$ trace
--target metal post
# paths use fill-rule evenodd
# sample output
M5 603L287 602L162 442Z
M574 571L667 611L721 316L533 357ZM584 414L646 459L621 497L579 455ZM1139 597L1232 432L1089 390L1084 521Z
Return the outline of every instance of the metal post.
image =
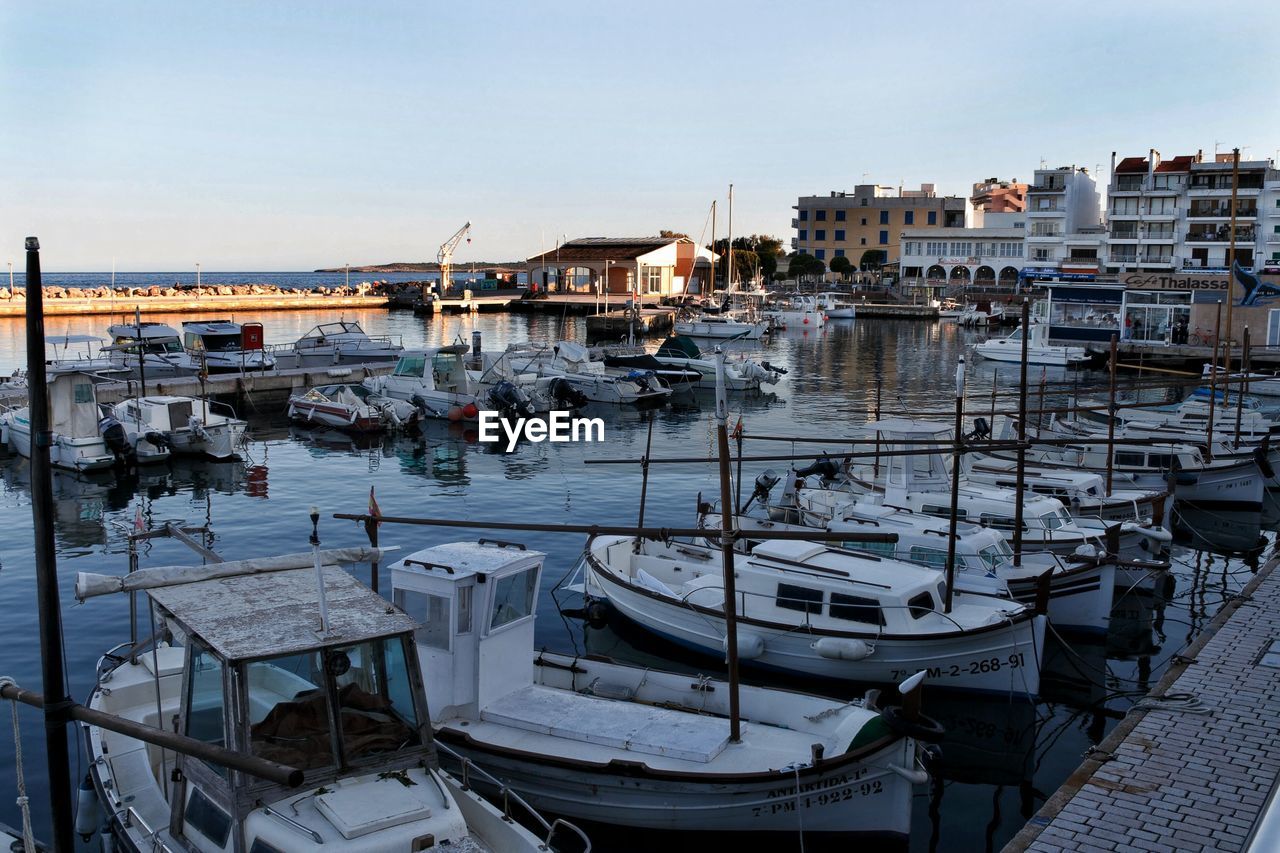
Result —
M956 386L954 436L952 459L953 465L952 473L948 544L946 567L946 590L944 608L944 613L950 613L952 609L954 587L960 472L962 456L962 440L965 379L964 370L965 366L964 357L960 356L956 372Z
M734 255L732 243L733 205L733 185L730 183L728 194L728 235L727 239L728 243L728 256L726 286L726 292L731 292L733 284L734 262Z
M52 492L50 406L45 364L45 342L39 243L35 236L26 238L26 333L31 441L31 481L34 546L45 718L45 745L48 767L53 849L57 853L70 853L74 850L73 831L72 780L67 736L68 710L73 705L65 689L63 637L54 536L54 505Z
M146 397L145 356L145 348L142 335L140 315L140 307L135 304L135 340L138 348L139 360L139 367L140 397ZM139 405L139 420L141 417L141 408Z
M1023 527L1024 517L1023 496L1025 489L1025 472L1027 429L1027 379L1029 300L1024 297L1022 307L1021 318L1023 333L1021 348L1018 424L1018 442L1016 480L1016 498L1013 539L1012 546L1014 553L1014 567L1021 567L1023 544Z
M1247 381L1248 371L1246 365L1249 360L1248 351L1250 343L1248 326L1246 325L1243 330L1241 365L1242 376L1241 385L1237 392L1236 399L1236 406L1235 433L1234 446L1238 449L1240 445L1244 397L1247 392Z
M1226 320L1228 341L1233 340L1234 331L1232 323L1234 299L1236 252L1236 236L1238 197L1240 150L1238 147L1233 149L1232 187L1230 229L1228 255L1228 265L1229 277L1227 293L1227 313ZM1227 369L1230 367L1231 350L1228 346L1227 353Z
M310 509L310 516L313 526L310 542L312 548L314 565L316 576L320 614L320 626L322 634L327 634L329 630L329 623L327 607L327 600L324 583L322 563L319 551L320 540L318 534L319 508L313 505Z
M637 527L643 527L647 494L647 486L649 474L649 460L651 449L653 427L655 418L650 414L648 427L645 453L641 460L642 476L642 487L640 497ZM637 538L636 543L636 548L638 551L641 540Z
M1106 481L1106 496L1111 497L1113 489L1113 474L1115 449L1114 441L1117 408L1116 393L1116 385L1118 354L1118 334L1113 334L1111 339L1109 371L1108 434Z
M1209 412L1206 429L1206 445L1205 460L1210 463L1213 458L1213 441L1216 404L1217 370L1219 346L1221 339L1222 311L1222 303L1220 300L1217 304L1214 343L1211 356L1210 371L1210 389Z
M731 480L729 464L729 448L727 430L727 406L725 396L725 354L718 345L715 350L716 364L716 419L722 516L720 537L723 563L725 599L723 606L726 624L726 644L729 690L730 740L735 743L741 741L738 674L737 604L733 546L735 526L731 503Z

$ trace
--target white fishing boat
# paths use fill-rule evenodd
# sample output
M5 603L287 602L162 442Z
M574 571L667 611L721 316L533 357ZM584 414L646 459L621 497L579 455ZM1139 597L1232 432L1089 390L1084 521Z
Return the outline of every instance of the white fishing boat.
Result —
M1108 494L1104 473L1058 467L1039 466L1033 459L1023 465L1024 488L1031 493L1059 499L1075 517L1090 517L1113 521L1162 523L1168 490L1163 484L1156 488L1140 488L1125 485L1113 478L1112 489ZM1012 451L1001 455L972 452L965 455L963 462L962 479L975 484L983 483L1005 489L1016 489L1018 463Z
M1032 323L1026 346L1026 364L1065 367L1084 366L1091 358L1083 347L1049 345L1049 326ZM974 351L984 358L994 361L1014 363L1022 363L1022 341L1023 329L1020 327L1006 337L989 338L974 345Z
M141 373L149 380L198 374L198 367L185 351L178 333L172 327L162 323L138 321L134 323L113 324L107 328L112 342L102 350L108 352L116 367L131 370L135 376L139 374L139 360L143 361Z
M273 354L282 366L299 367L310 367L343 364L364 364L396 361L405 350L398 336L383 335L374 337L367 334L358 322L341 320L318 325L294 343L272 348Z
M142 460L143 455L165 447L173 453L197 455L219 460L237 459L248 427L247 422L236 417L233 409L227 405L199 398L164 395L152 395L127 399L110 407L106 410L124 429L129 441Z
M818 307L829 320L846 319L856 319L856 303L850 294L835 292L824 292L817 294Z
M541 348L518 347L508 350L513 367L520 372L534 372L546 378L561 378L577 389L590 401L611 404L649 406L665 404L672 393L671 389L663 386L653 372L637 370L621 375L609 371L603 362L591 360L589 348L575 342L561 341L549 349Z
M1218 379L1230 378L1232 382L1232 390L1233 394L1238 391L1249 396L1280 397L1280 376L1275 374L1231 372L1219 365L1216 370ZM1203 367L1202 376L1208 381L1213 372L1213 367L1206 363ZM1247 379L1247 384L1241 381Z
M50 461L53 466L74 471L98 470L112 467L119 457L107 444L100 428L101 413L97 401L93 378L85 373L57 371L50 374L48 382L49 406L49 423L51 432ZM29 406L22 406L0 414L10 449L25 458L31 458L32 434Z
M104 834L112 848L139 851L456 850L530 853L547 849L540 840L439 767L413 638L418 624L335 565L321 564L371 559L367 551L351 549L192 567L148 568L124 578L80 574L77 596L144 589L173 642L117 647L102 658L88 707L148 726L177 729L181 734L301 771L294 787L149 745L132 737L87 724L83 729L92 781L106 817Z
M834 832L905 838L909 831L913 784L924 780L914 740L903 735L902 715L879 711L868 701L831 700L785 690L741 687L741 740L730 739L728 687L721 681L536 650L534 614L544 554L515 546L491 543L455 543L421 550L392 565L394 602L423 625L416 634L436 739L488 770L541 810L613 825L691 832Z
M952 298L946 298L937 303L939 320L958 322L968 309L965 305Z
M1055 626L1078 632L1105 632L1108 627L1116 575L1114 561L1074 555L1068 557L1047 553L1025 553L1018 565L1005 533L966 522L957 525L955 552L956 589L989 594L1007 594L1023 604L1035 603L1040 577L1048 575L1048 616ZM845 542L846 548L918 564L938 570L945 569L948 551L949 527L947 520L885 505L871 496L849 502L845 493L820 488L797 489L786 502L767 506L769 518L740 515L736 521L738 529L751 533L778 530L823 529L832 532L896 534L897 543ZM777 478L769 472L757 479L756 500L763 504ZM714 506L700 514L699 525L718 530L719 524Z
M477 419L481 410L496 410L504 417L526 417L534 414L534 406L518 387L509 382L482 383L474 380L467 370L464 358L469 348L465 343L420 350L408 350L401 354L392 373L365 379L362 385L375 395L412 403L423 416L457 421Z
M716 362L714 357L708 357L689 336L677 335L669 338L660 345L654 356L657 361L666 365L695 370L702 376L696 387L713 391L716 384ZM730 356L725 359L725 386L727 391L740 391L759 390L765 385L775 385L781 382L787 373L786 369L750 358Z
M674 325L675 334L690 337L735 340L757 340L763 337L770 328L770 323L766 320L743 320L730 316L703 313L686 319L677 319Z
M944 454L941 446L952 443L952 428L945 424L896 418L867 424L864 428L869 437L876 437L886 454L882 459L861 459L843 469L841 486L856 494L882 494L884 503L942 517L950 517L951 489L950 454ZM1159 524L1140 522L1121 522L1114 524L1101 519L1071 516L1061 501L1026 491L1023 496L1024 550L1070 554L1082 546L1105 549L1109 527L1118 527L1120 556L1164 558L1173 535ZM1017 492L984 484L967 484L962 477L958 497L958 518L1005 531L1013 531L1017 512ZM916 455L900 455L905 451L914 451ZM935 442L932 448L922 442Z
M345 432L373 433L400 426L418 417L418 409L406 401L376 395L363 385L351 383L338 383L314 387L301 394L291 395L286 412L291 421L303 425L325 426Z
M779 299L772 307L764 310L764 317L772 321L774 328L784 330L817 329L825 327L826 317L814 296L796 294Z
M185 321L182 325L184 347L189 358L188 366L198 372L205 370L210 373L274 370L276 365L275 358L264 348L261 324L241 324L224 320L211 321Z
M735 560L739 659L747 666L809 676L879 683L894 682L924 669L933 684L1027 698L1037 696L1045 619L1030 608L999 596L953 589L951 612L944 612L947 595L944 573L909 563L803 541L773 541L757 544L750 555ZM726 633L723 612L725 592L719 550L691 543L638 541L631 537L601 536L590 540L585 557L588 592L604 599L622 615L658 635L710 655L724 655Z

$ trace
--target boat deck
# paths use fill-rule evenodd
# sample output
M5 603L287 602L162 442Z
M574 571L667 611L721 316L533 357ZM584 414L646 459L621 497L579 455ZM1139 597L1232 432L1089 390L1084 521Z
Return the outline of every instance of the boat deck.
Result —
M743 720L741 745L728 743L729 720L711 715L699 715L535 685L518 690L484 708L479 720L445 722L445 728L470 735L477 742L538 754L555 755L604 766L613 760L643 764L654 770L715 773L744 773L773 771L810 758L812 744L823 740L822 735Z
M1245 587L1240 596L1227 603L1198 640L1186 649L1148 696L1153 707L1134 710L1096 749L1008 846L1004 852L1079 850L1243 850L1280 774L1280 575L1277 556ZM1193 701L1188 708L1181 699L1184 695Z

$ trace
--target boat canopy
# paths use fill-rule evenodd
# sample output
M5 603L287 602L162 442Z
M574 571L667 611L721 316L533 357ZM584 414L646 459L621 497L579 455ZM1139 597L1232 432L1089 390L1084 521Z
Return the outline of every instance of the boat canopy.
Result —
M697 344L690 338L686 336L671 336L658 348L657 355L661 357L680 358L700 359L704 356Z

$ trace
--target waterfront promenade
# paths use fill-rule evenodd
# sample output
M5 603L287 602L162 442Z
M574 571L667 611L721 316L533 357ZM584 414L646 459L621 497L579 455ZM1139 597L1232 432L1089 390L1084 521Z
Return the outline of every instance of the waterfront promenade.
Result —
M1237 597L1227 602L1205 631L1174 662L1152 691L1087 758L1004 850L1008 853L1062 851L1185 851L1246 849L1253 827L1265 809L1280 772L1280 573L1275 555Z

